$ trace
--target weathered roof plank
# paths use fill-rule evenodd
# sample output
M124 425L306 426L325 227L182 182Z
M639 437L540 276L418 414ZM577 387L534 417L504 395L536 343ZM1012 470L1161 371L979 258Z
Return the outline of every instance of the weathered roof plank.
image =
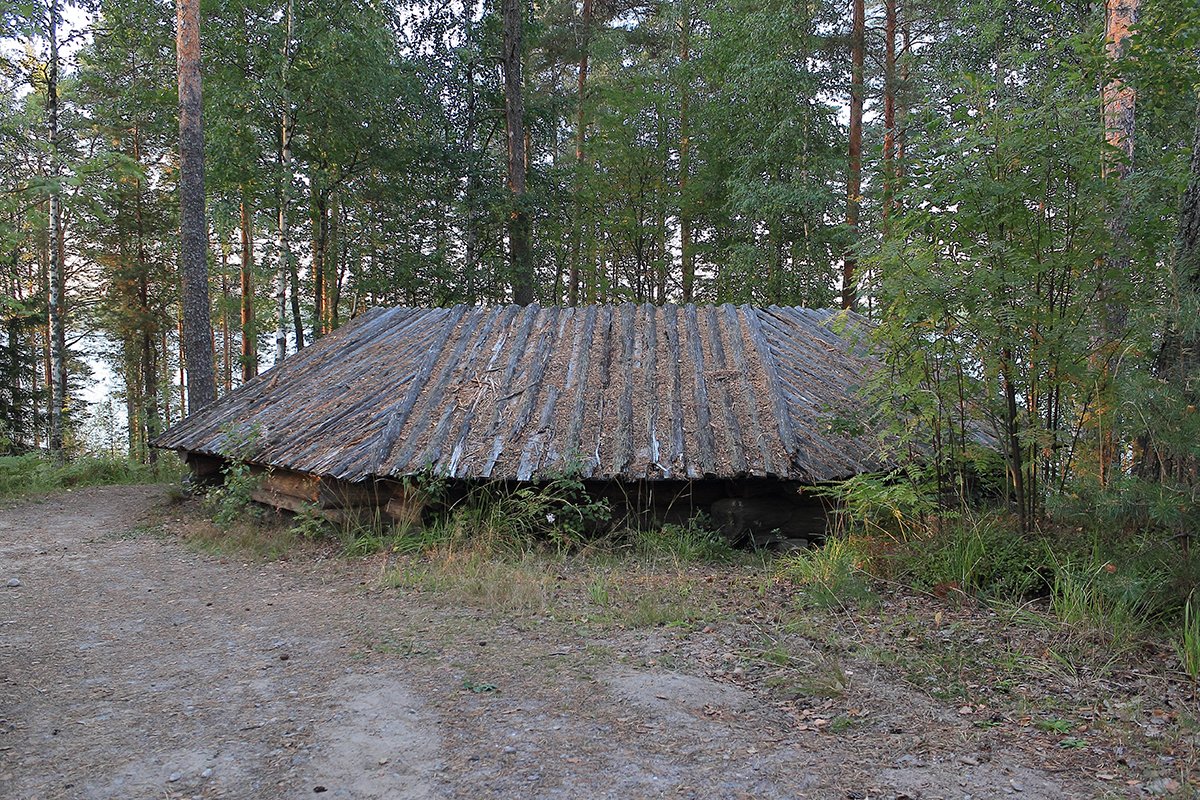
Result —
M353 481L431 472L451 477L531 480L571 470L586 478L638 479L767 476L814 482L845 477L873 466L873 441L836 434L833 420L857 408L856 387L874 367L860 342L833 329L835 311L792 308L656 306L628 304L577 308L518 307L372 310L162 434L155 446L216 456L240 444L239 456L252 462ZM850 328L862 328L857 317L848 317Z

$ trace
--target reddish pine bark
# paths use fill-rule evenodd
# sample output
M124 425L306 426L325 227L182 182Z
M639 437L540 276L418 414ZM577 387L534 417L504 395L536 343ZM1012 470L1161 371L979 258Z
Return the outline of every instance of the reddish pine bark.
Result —
M857 261L852 249L857 242L861 200L862 145L864 92L865 29L865 9L864 0L852 0L853 12L851 39L851 92L846 203L846 221L850 241L843 255L843 285L842 308L852 309L856 301Z
M187 375L188 407L194 413L216 398L214 371L210 300L207 265L207 226L205 210L204 147L200 61L199 0L177 0L177 51L180 137L180 198L183 352Z

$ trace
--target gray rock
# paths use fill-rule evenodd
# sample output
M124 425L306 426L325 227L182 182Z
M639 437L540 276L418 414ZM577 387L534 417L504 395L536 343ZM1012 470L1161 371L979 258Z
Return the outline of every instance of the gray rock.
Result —
M14 577L9 579L6 583L7 587L13 588L20 587L22 584L19 579Z

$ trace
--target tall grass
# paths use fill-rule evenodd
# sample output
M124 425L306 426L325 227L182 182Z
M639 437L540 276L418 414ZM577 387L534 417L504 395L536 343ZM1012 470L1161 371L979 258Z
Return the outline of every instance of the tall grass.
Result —
M103 456L82 456L60 465L39 454L28 454L19 456L0 456L0 499L42 494L68 488L99 485L152 483L180 480L182 467L177 458L164 454L155 465L148 465L126 459Z

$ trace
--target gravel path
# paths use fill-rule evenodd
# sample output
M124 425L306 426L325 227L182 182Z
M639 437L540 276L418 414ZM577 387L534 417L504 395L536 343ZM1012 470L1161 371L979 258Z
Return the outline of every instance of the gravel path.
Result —
M993 748L985 732L880 675L858 675L855 692L870 715L844 735L810 730L764 695L708 676L687 654L710 644L662 629L595 634L556 620L460 608L376 586L380 562L334 559L252 564L197 554L172 537L153 536L147 523L192 511L164 506L162 487L107 487L74 491L0 510L0 797L7 798L437 798L955 798L1100 796L1078 773L1045 769L1018 752Z

